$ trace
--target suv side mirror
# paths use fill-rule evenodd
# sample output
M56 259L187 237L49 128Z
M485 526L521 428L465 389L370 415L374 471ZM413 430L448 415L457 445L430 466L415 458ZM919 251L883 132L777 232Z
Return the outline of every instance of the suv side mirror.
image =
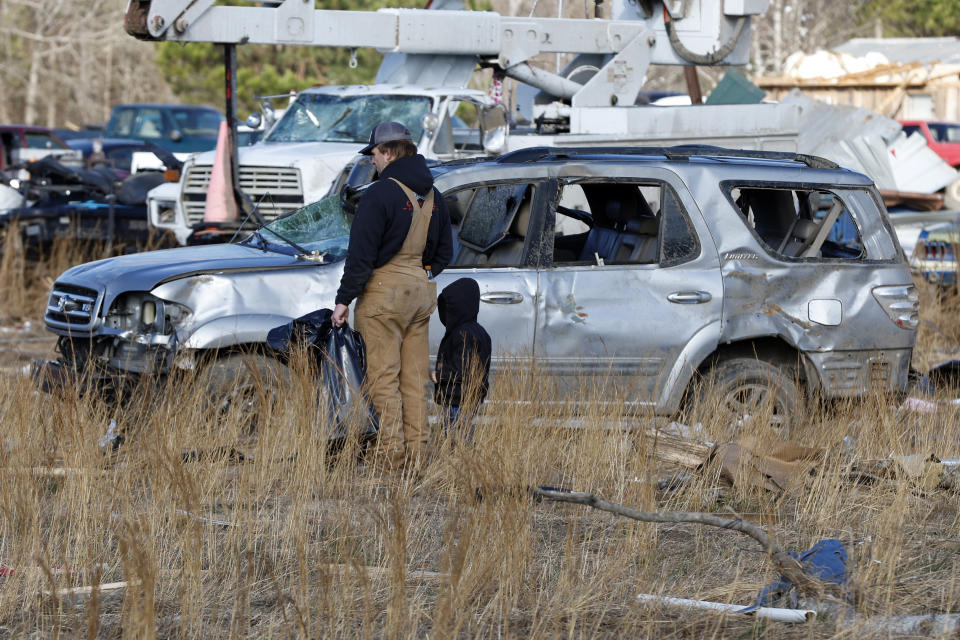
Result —
M490 154L499 154L505 152L507 145L508 127L506 107L502 103L481 108L479 116L479 125L483 150Z
M170 133L169 138L174 142L178 142L182 140L183 136L182 132L178 129L173 129Z

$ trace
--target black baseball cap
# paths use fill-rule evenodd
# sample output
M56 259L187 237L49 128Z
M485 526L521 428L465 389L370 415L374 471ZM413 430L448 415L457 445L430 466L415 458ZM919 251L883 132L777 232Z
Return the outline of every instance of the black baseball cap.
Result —
M412 142L412 136L410 131L402 124L398 122L382 122L375 127L370 136L370 140L368 145L359 151L361 155L372 155L373 148L382 143L400 140L407 140Z

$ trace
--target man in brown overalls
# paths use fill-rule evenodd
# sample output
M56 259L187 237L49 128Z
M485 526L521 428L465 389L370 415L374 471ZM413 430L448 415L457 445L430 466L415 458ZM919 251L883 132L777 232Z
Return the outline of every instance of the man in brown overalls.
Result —
M380 178L361 196L351 230L348 252L332 319L338 327L348 320L350 302L357 298L355 326L365 340L367 352L367 383L370 397L379 419L379 437L375 453L376 462L393 471L422 459L428 436L426 386L429 376L428 322L436 304L436 285L431 279L445 268L453 255L449 214L442 196L433 187L433 180L423 157L417 153L409 132L401 123L383 122L375 128L366 147L359 152L372 157Z

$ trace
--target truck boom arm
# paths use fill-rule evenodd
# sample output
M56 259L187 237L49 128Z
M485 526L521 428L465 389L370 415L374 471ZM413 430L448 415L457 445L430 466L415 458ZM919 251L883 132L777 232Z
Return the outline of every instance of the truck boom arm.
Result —
M140 39L233 44L252 43L374 48L383 52L422 54L472 55L484 64L493 65L526 82L545 73L531 73L526 61L542 53L572 53L605 57L606 62L587 84L579 85L563 78L554 78L541 88L565 86L564 97L571 97L574 106L601 106L633 104L649 65L745 64L749 55L749 18L766 10L770 0L614 1L611 20L501 16L494 12L393 9L373 11L315 10L313 0L287 0L255 6L215 6L213 0L129 0L125 17L126 31Z

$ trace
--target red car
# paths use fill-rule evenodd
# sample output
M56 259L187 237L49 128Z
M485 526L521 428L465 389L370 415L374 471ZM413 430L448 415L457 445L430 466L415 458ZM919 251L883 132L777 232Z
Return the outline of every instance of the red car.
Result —
M909 135L914 132L918 132L926 138L929 147L949 164L954 167L960 167L960 123L933 121L906 120L900 122L903 127L904 134Z

